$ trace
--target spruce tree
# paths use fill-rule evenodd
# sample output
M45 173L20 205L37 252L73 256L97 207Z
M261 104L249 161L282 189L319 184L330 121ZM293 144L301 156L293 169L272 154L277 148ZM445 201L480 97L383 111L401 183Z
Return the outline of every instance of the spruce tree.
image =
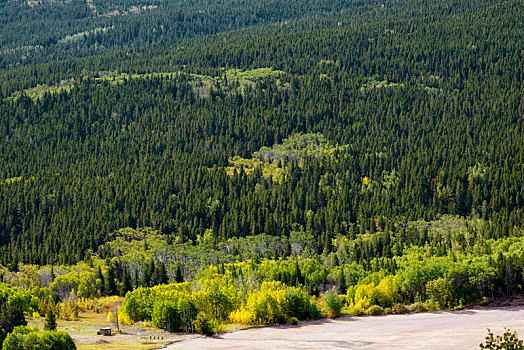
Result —
M101 289L100 292L102 295L106 295L105 292L105 279L102 272L100 265L98 267L97 273L97 277L100 281L100 285Z
M111 296L119 294L117 292L116 277L114 268L112 264L110 263L108 267L108 271L106 277L105 289L107 294L107 295Z
M44 330L56 330L57 326L56 317L52 310L49 310L46 316L44 327Z
M175 279L176 283L180 283L184 282L184 278L183 273L180 262L177 262L176 267L175 275Z
M132 291L133 287L132 286L131 276L130 275L127 267L126 266L124 267L123 280L121 292L121 296L125 296L127 292Z
M343 272L342 270L339 276L338 287L338 294L346 294L347 290L347 286L345 277Z

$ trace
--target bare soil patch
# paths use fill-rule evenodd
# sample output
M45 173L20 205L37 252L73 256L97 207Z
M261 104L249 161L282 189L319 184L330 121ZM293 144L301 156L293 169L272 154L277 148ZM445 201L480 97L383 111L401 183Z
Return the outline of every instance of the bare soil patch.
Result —
M494 308L480 306L472 309L401 315L392 315L368 317L351 317L338 319L301 322L295 326L289 325L251 329L221 334L214 337L200 337L182 341L169 345L166 349L247 349L251 350L288 349L428 349L479 349L479 344L483 342L489 328L496 334L504 333L504 327L517 331L522 339L524 335L524 306L510 306Z

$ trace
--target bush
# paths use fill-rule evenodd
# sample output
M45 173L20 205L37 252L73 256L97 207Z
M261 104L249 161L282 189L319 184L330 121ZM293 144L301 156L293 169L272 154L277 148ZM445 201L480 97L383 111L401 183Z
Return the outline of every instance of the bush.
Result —
M44 330L56 330L57 324L55 315L51 310L47 313L44 326Z
M76 349L76 346L69 334L65 332L53 331L47 331L41 332L26 326L19 326L14 329L12 333L8 334L4 341L2 349L5 350L19 350L42 349L65 350L71 350Z
M400 303L395 303L392 308L392 312L395 314L405 314L410 312L409 309L405 305Z
M324 308L326 312L329 317L339 317L342 309L342 303L337 293L336 293L332 290L326 292L322 300L324 307Z
M355 305L351 304L345 309L345 313L349 316L357 316L364 315L364 309L360 306L362 305Z
M195 331L198 333L208 336L213 335L214 333L214 326L216 322L213 321L208 318L209 317L202 313L199 313L196 318L194 322Z
M485 338L486 342L485 346L482 342L479 346L482 349L499 350L520 350L524 349L524 344L523 340L519 340L516 332L512 332L508 329L505 328L505 332L502 336L498 335L495 338L493 333L488 328L488 334Z
M254 315L248 310L247 311L244 307L239 309L235 310L230 314L229 318L231 322L236 323L248 324L252 324L253 322Z
M384 309L380 306L376 305L372 305L366 310L366 314L369 315L374 316L378 315L382 315L384 313Z
M428 310L428 308L426 304L422 302L417 302L413 304L412 304L408 307L408 311L411 312L419 313L422 312L427 312Z

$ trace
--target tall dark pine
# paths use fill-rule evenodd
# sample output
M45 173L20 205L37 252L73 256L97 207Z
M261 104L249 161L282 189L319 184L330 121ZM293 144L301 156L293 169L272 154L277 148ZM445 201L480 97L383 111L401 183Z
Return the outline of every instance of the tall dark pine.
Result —
M49 310L46 316L44 327L44 330L56 330L57 326L56 317L52 310Z
M181 266L182 265L178 262L176 265L175 277L175 281L176 283L180 283L184 282L184 278L183 273Z
M124 267L123 279L121 291L121 296L125 296L127 292L132 291L133 289L131 278L129 271L127 267Z
M101 282L101 289L100 291L102 295L105 295L105 290L106 292L105 285L105 279L100 266L99 264L97 272L97 277Z
M116 282L116 276L114 268L112 264L110 263L108 267L108 271L106 276L105 287L107 295L113 296L118 294Z

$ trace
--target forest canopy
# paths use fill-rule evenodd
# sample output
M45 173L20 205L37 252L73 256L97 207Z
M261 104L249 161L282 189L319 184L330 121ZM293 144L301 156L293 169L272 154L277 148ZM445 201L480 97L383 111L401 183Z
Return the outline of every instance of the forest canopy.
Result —
M269 324L328 316L393 313L454 308L523 292L524 167L523 8L520 0L392 1L258 1L246 0L174 2L170 1L15 1L0 2L0 266L0 308L13 342L50 337L69 343L63 336L25 329L24 316L34 312L73 320L81 310L101 311L102 305L123 302L119 317L124 324L142 321L173 331L209 331L224 323Z

